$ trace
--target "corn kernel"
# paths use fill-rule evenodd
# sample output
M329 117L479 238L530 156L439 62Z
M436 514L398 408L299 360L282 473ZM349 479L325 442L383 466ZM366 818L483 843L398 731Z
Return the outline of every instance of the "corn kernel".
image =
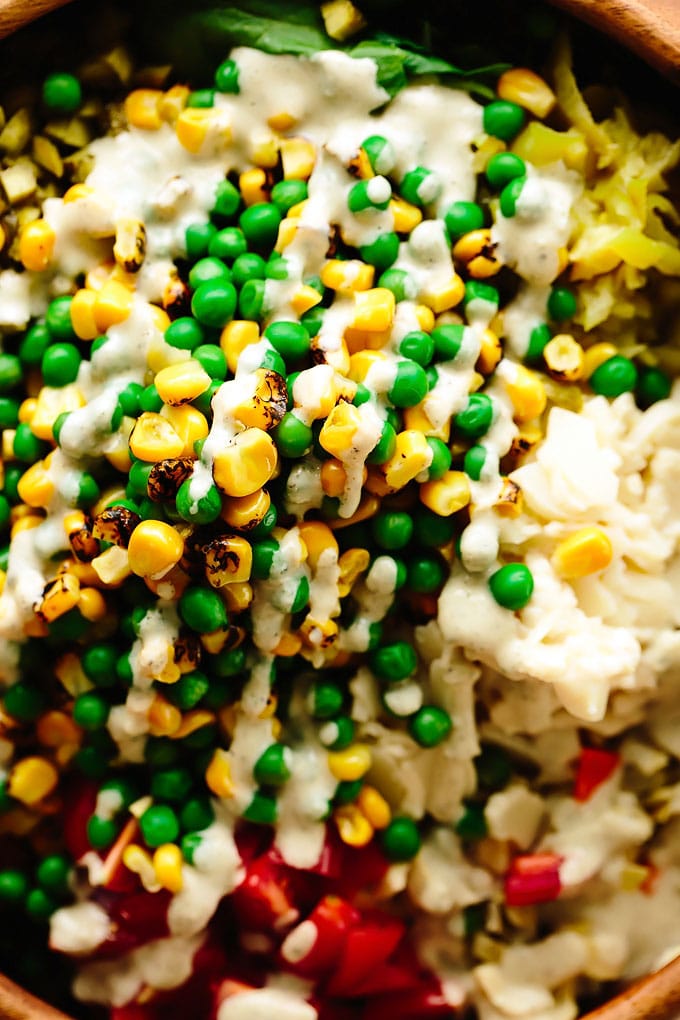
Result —
M153 855L153 866L158 883L173 894L178 893L182 888L182 871L183 857L180 849L175 843L167 843L157 847Z
M199 441L205 439L209 433L209 426L206 418L198 409L187 403L180 406L165 405L160 412L162 417L169 421L182 443L181 457L195 458L195 444Z
M107 612L107 604L101 592L92 587L86 587L80 589L80 595L78 603L78 608L82 616L91 622L95 622L104 618Z
M95 323L99 332L104 333L112 326L122 322L129 317L133 301L133 296L129 289L121 283L110 280L97 292L93 310Z
M73 721L71 716L66 712L55 710L50 710L39 717L36 723L36 735L39 745L48 748L57 748L67 745L78 745L83 737L80 729Z
M420 304L416 306L415 313L419 328L423 331L429 333L431 332L435 325L435 315L432 308L425 304Z
M357 800L358 806L375 830L385 829L391 820L391 810L385 798L372 786L368 785L364 785L361 790Z
M267 118L267 125L273 130L282 133L289 131L294 127L298 120L296 116L286 110L273 114Z
M129 275L137 273L142 265L146 254L147 238L145 225L141 220L130 217L124 217L117 221L113 251L114 257L119 270L125 275L120 281L131 283Z
M393 292L385 288L375 288L365 291L354 291L355 307L354 320L352 324L354 328L374 332L381 332L390 328L393 324L395 311L395 298Z
M439 479L421 484L420 489L420 499L422 503L439 516L448 517L469 504L471 496L468 477L465 472L457 471L447 471Z
M154 326L159 332L164 334L171 321L169 316L165 310L159 306L154 304L149 304L148 307L152 317L152 321Z
M54 765L47 759L36 756L31 756L23 759L14 765L9 774L7 788L9 795L30 807L35 805L54 790L58 781L58 772Z
M156 695L148 711L149 731L152 736L173 736L180 728L182 721L182 715L179 709L160 696Z
M54 496L55 487L42 462L39 461L29 467L19 480L17 488L20 499L30 507L35 508L46 508Z
M124 848L121 859L125 867L140 878L142 885L147 892L156 892L161 887L156 878L156 874L151 855L143 848L137 844L132 843Z
M51 225L44 219L37 219L25 225L21 232L19 240L19 259L27 270L41 272L48 268L52 260L56 238L55 232Z
M79 598L80 586L78 579L70 574L61 574L47 585L39 609L40 616L47 622L52 622L77 606Z
M327 496L334 497L341 497L345 490L347 482L347 472L342 462L334 458L330 458L322 462L321 469L321 483L323 491Z
M522 492L519 486L509 478L505 477L502 481L502 486L500 495L494 506L496 512L505 517L512 518L517 518L522 512L524 500Z
M599 366L612 357L618 354L618 349L614 344L607 342L601 342L593 345L584 352L584 357L582 377L587 380Z
M341 530L355 524L371 518L377 513L380 508L380 500L369 493L365 493L362 497L356 511L349 518L337 518L329 522L329 525L333 531Z
M363 382L370 369L377 363L386 359L386 355L381 351L371 351L361 350L351 354L348 374L350 379L356 383Z
M94 194L94 189L90 186L83 183L77 183L68 188L63 197L64 204L68 204L88 197Z
M82 393L75 382L62 387L43 387L38 394L36 406L30 422L32 432L37 438L49 441L53 439L52 427L57 417L62 413L79 409L85 403Z
M239 179L239 189L244 202L247 206L268 201L269 193L267 187L267 175L264 169L258 167L246 171L240 174Z
M341 555L338 561L339 570L338 585L338 593L342 599L349 594L353 586L358 579L368 568L370 564L370 555L367 550L359 548L350 548Z
M197 709L186 713L183 717L182 722L178 730L171 735L171 739L178 740L183 739L196 731L214 723L216 719L215 713L202 709Z
M191 91L188 86L176 84L162 94L158 104L158 111L161 119L169 123L174 124L182 110L186 107L187 101Z
M233 405L232 412L235 419L247 427L253 427L267 431L277 425L285 413L288 395L285 380L279 374L267 369L259 368L249 375L248 386L243 388L241 401Z
M150 519L141 521L132 533L128 548L128 558L131 571L141 577L150 577L156 579L162 576L178 563L184 553L184 541L176 529L165 522Z
M55 665L55 675L68 694L73 698L92 689L93 685L83 670L80 659L75 652L67 652L60 656Z
M218 119L219 115L213 108L204 108L186 107L179 113L175 125L175 130L180 144L191 153L196 154L200 151L209 133L216 128L219 132L221 140L226 144L231 140L232 133L230 125L222 119Z
M217 797L226 798L233 796L234 787L231 775L231 766L228 754L224 749L217 747L205 773L205 780L208 787Z
M370 842L374 835L374 828L359 807L355 804L347 804L335 809L333 816L341 841L347 845L358 848L365 846Z
M277 166L279 161L279 143L277 138L271 133L262 134L254 131L249 140L250 156L255 165L265 168L273 168Z
M280 254L292 243L296 236L300 222L297 218L287 217L280 222L279 226L274 250Z
M298 654L302 646L302 642L301 638L298 634L289 632L283 634L278 643L273 650L274 655L282 657L292 657Z
M502 344L497 334L490 329L485 329L481 337L480 352L476 364L476 370L483 375L487 375L491 374L500 362L502 355Z
M469 274L476 279L485 279L498 273L502 267L502 263L496 255L496 244L492 241L491 231L487 228L471 231L460 238L453 247L453 258L465 265Z
M275 444L266 432L258 428L248 428L239 434L215 456L213 466L213 475L215 483L226 495L239 497L250 495L268 482L273 475L277 465L278 456Z
M546 407L547 399L545 388L543 382L537 374L521 365L516 365L514 377L503 379L504 386L513 405L515 422L524 423L542 414Z
M338 624L332 619L316 619L309 613L299 628L300 636L306 645L313 649L328 649L337 641L339 630Z
M358 32L366 26L365 18L359 9L349 0L328 0L320 5L326 31L331 38L342 42Z
M391 458L382 466L382 472L388 485L394 489L401 489L431 464L432 453L425 436L420 432L413 430L405 430L397 434L395 451Z
M91 566L95 571L100 581L107 587L117 587L131 574L127 550L116 546L111 546L98 556L92 560Z
M561 382L572 382L582 378L585 358L583 349L573 336L566 334L558 334L551 339L543 350L543 358L552 377Z
M193 401L210 386L211 378L199 362L191 358L185 361L168 366L156 374L154 383L162 400L169 405L176 406Z
M75 334L80 340L92 340L99 335L99 331L95 317L95 306L97 302L97 292L86 288L82 288L77 291L72 300L70 310L71 320Z
M557 572L565 579L577 579L606 569L611 563L613 556L613 549L611 541L605 531L598 527L589 526L576 531L558 544L552 556L552 562Z
M435 427L429 418L422 402L409 408L404 409L403 414L404 429L413 430L423 433L425 436L438 438L445 442L449 442L451 424L449 418L445 419L440 427Z
M555 94L545 81L531 70L526 68L511 68L502 74L497 83L498 98L513 102L525 108L537 117L544 118L553 108L556 102Z
M421 293L420 300L437 315L458 305L464 297L465 291L464 282L458 274L454 273L450 281L446 284L433 290Z
M20 423L26 423L30 424L37 409L38 403L37 398L27 398L20 404L18 415Z
M148 462L156 462L170 458L180 457L184 449L184 442L167 419L159 414L152 412L144 412L138 419L131 434L129 444L131 452L136 458Z
M302 284L296 289L291 298L291 306L296 315L300 317L307 311L318 304L322 301L322 296L314 287Z
M252 602L254 595L253 589L251 584L245 581L235 581L228 583L222 590L224 599L228 610L233 614L237 614L246 611Z
M280 144L280 152L284 179L293 179L306 180L311 176L316 160L316 149L313 143L307 138L284 138Z
M246 496L232 498L225 501L221 516L224 521L232 527L238 530L249 530L255 527L261 522L271 505L271 498L265 489L259 489Z
M367 745L356 743L341 751L328 752L328 765L331 772L339 781L355 781L363 777L371 767L372 761L371 749Z
M326 262L322 268L320 276L324 286L336 291L365 291L370 289L373 284L375 271L374 267L357 259L341 260L332 259Z
M226 357L229 370L232 374L236 373L240 356L245 347L258 342L260 338L259 326L256 322L248 320L233 320L223 328L220 338L220 346Z
M410 233L422 220L423 214L421 209L399 198L392 198L389 204L389 208L393 215L394 225L394 231L398 233Z
M355 434L361 425L361 416L359 408L345 401L334 406L323 425L319 434L319 442L323 449L335 457L342 459L351 449Z
M213 587L220 588L231 583L249 581L252 567L252 547L244 537L235 535L221 535L206 544L204 549L206 578Z
M336 557L339 551L338 544L330 528L324 523L320 521L303 521L298 526L299 535L307 551L307 560L312 571L316 570L320 557L326 550L332 549Z
M160 90L152 89L138 89L131 92L126 98L124 104L124 110L126 118L130 126L145 130L156 130L160 128L162 123L159 106L163 94Z

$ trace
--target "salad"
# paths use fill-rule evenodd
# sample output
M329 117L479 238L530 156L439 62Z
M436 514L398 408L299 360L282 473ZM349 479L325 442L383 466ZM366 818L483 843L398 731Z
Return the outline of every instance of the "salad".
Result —
M578 87L567 36L558 34L544 70L489 61L471 71L376 27L348 0L293 5L284 22L265 3L179 17L171 38L187 42L174 65L137 65L123 46L70 70L47 68L38 96L8 107L0 135L4 205L0 280L2 480L0 495L0 899L9 944L20 931L48 949L79 1002L103 1008L112 1020L150 1020L190 1014L208 1020L432 1020L472 1012L481 1020L573 1020L617 985L657 969L680 952L680 705L677 701L680 451L677 211L669 189L680 143L640 125L620 97ZM194 79L181 63L226 33L231 45Z

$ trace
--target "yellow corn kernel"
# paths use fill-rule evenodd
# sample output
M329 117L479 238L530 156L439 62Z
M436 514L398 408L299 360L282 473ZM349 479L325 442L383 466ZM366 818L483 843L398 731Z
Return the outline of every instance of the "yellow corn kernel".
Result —
M124 474L128 474L132 463L129 453L129 436L134 426L134 419L130 418L123 418L123 427L117 432L113 434L107 443L104 451L104 455L109 463L118 471Z
M372 350L380 350L386 346L391 336L391 329L380 331L370 331L363 329L358 329L350 326L345 329L343 337L350 355L354 354L367 349Z
M200 709L196 709L185 714L178 730L172 734L172 739L177 740L183 739L196 731L214 723L216 719L215 713L207 710Z
M516 518L521 514L524 501L522 492L519 486L509 478L504 477L502 481L502 487L500 495L493 508L502 516L510 518Z
M542 414L546 407L547 399L544 385L538 374L520 365L516 365L514 377L503 379L504 386L513 405L515 422L523 423L531 420Z
M321 555L328 549L332 549L336 557L339 551L338 544L330 528L324 523L320 521L303 521L298 526L299 535L307 551L307 560L312 571L316 570Z
M552 556L552 562L559 575L566 579L577 579L606 569L612 561L613 551L611 540L604 530L595 526L589 526L576 531L558 544Z
M16 459L14 455L14 443L16 431L15 429L2 429L2 457L3 461L12 460Z
M264 169L258 167L242 172L239 177L239 189L244 202L247 206L268 201L269 193L267 187L267 175Z
M95 316L95 307L97 300L97 292L81 287L74 296L70 308L71 320L75 334L80 340L93 340L99 333Z
M299 221L297 218L287 217L280 222L277 234L277 239L275 245L275 251L279 253L283 252L294 240L299 226Z
M353 405L346 402L342 402L334 406L323 425L319 434L319 443L328 453L341 460L351 449L355 433L361 424L361 415L359 409Z
M99 332L103 333L111 327L127 319L132 308L133 296L129 289L121 283L110 279L97 293L94 308L94 318Z
M133 217L124 217L117 221L113 253L117 266L127 277L138 272L144 262L147 244L146 228L142 221ZM124 278L121 282L125 282Z
M305 644L311 649L327 649L332 647L337 640L339 633L338 624L332 619L316 619L309 613L299 628L299 634Z
M432 457L432 452L423 433L408 429L397 434L395 451L393 455L382 467L382 472L388 485L394 489L401 489L430 465Z
M356 291L354 295L355 307L354 319L352 324L354 328L371 332L381 332L391 328L394 320L395 308L395 296L389 289L379 287L364 291Z
M243 612L248 609L253 600L254 594L252 586L247 580L235 581L226 584L222 590L223 595L227 608L231 613L236 614Z
M420 329L425 332L430 333L435 325L435 315L432 308L425 304L420 304L416 306L415 313L418 324Z
M389 824L391 820L391 810L386 800L375 787L368 785L364 785L361 790L357 800L358 806L375 830L380 830L386 828Z
M26 423L30 424L38 406L38 402L37 398L27 398L20 404L18 415L20 423Z
M302 642L301 638L298 634L289 632L283 634L278 643L273 650L273 654L282 657L292 657L298 654L302 646Z
M165 121L172 124L176 122L177 118L186 105L191 90L186 86L177 84L164 92L159 100L158 107L159 116Z
M19 259L27 270L41 272L48 268L52 260L56 238L55 232L51 225L44 219L36 219L26 224L21 231L19 241Z
M551 339L543 350L543 358L551 376L561 382L572 382L582 378L585 358L583 349L573 336L566 334L558 334Z
M55 487L42 462L39 461L29 467L19 480L17 488L20 499L30 507L35 508L46 508L55 494Z
M36 736L39 744L44 747L53 749L68 745L78 745L82 738L82 732L68 713L56 710L50 710L39 717L36 723Z
M422 503L439 516L448 517L469 504L471 495L468 477L463 471L447 471L439 479L421 484L419 496Z
M340 781L355 781L363 777L371 767L372 761L371 750L367 745L356 743L341 751L329 751L327 758L329 768L334 777Z
M343 42L358 32L366 26L366 21L361 11L349 0L328 0L320 5L326 33L333 39Z
M138 89L131 92L126 98L124 104L124 110L126 118L130 126L145 130L156 130L160 128L162 123L159 106L163 95L162 91L154 89Z
M640 889L650 878L650 868L628 860L622 867L619 877L619 885L622 890L628 892L634 892Z
M278 458L276 446L268 434L260 428L248 428L239 434L215 456L213 466L213 475L215 483L225 495L238 497L250 495L268 482L276 470Z
M386 355L381 351L373 351L361 350L351 354L348 374L350 379L356 383L363 382L372 366L378 362L386 360Z
M245 347L258 342L260 338L259 326L256 322L248 320L233 320L223 328L220 338L220 346L225 355L230 372L235 375L240 356Z
M291 306L296 315L300 317L307 311L321 302L322 296L314 287L302 284L296 289L291 298Z
M483 375L488 375L492 373L500 361L502 356L502 344L497 334L490 329L485 329L481 337L480 351L475 368Z
M336 808L332 814L340 837L344 844L354 847L362 847L367 845L374 836L374 828L358 806L350 803Z
M394 198L390 200L389 208L393 215L394 225L394 231L397 233L410 233L422 221L423 215L422 210L400 198Z
M267 125L273 130L282 133L284 133L292 129L299 120L296 116L287 111L282 111L273 114L267 118Z
M343 376L348 374L349 368L349 354L344 337L335 349L323 352L323 356L326 363L334 368L336 372ZM316 349L312 340L312 350Z
M225 501L221 516L224 521L232 527L238 530L249 530L257 526L263 519L270 507L271 501L269 494L265 489L259 489L248 495L229 499Z
M588 379L599 366L612 357L618 354L618 349L614 344L607 342L601 342L593 345L584 352L584 357L582 378Z
M148 308L151 313L154 327L160 332L164 333L171 321L167 312L159 306L154 304L149 304Z
M210 386L211 378L199 362L192 358L168 366L156 374L154 381L160 397L166 404L177 406L194 400Z
M43 522L44 517L35 513L30 512L13 518L11 518L12 524L10 531L10 539L24 531L32 530ZM20 508L13 508L13 512Z
M20 761L10 770L7 789L10 796L29 806L33 806L46 797L55 789L59 778L57 770L50 760L37 756L29 756Z
M68 204L88 197L94 194L94 189L90 186L83 183L78 183L71 186L65 193L63 197L64 204Z
M132 533L128 548L128 560L131 571L138 576L156 579L162 576L178 563L184 553L184 540L175 528L164 522L150 519L141 521Z
M347 482L347 472L342 462L334 458L322 461L321 472L321 484L324 492L327 496L334 497L340 497L344 493Z
M116 546L111 546L92 560L91 565L102 584L108 587L116 587L122 584L131 573L127 550Z
M271 169L277 166L279 161L279 141L276 136L270 133L263 133L255 131L251 136L249 140L249 152L253 163L258 166Z
M497 94L500 99L507 100L525 108L537 117L544 118L553 108L556 102L556 95L544 80L531 70L526 68L511 68L502 74L497 83Z
M306 199L297 203L289 208L287 213L288 217L293 218L299 219L302 215L307 205L307 201Z
M447 284L435 289L420 294L420 300L437 315L458 305L463 299L465 292L464 282L458 274L455 273Z
M125 867L134 874L138 875L145 890L151 892L158 892L159 886L151 855L143 848L137 844L131 843L123 849L121 859Z
M182 873L183 857L180 849L175 843L167 843L158 847L154 852L152 861L156 878L160 886L172 893L178 893L182 888Z
M214 655L222 651L227 641L229 628L221 628L210 633L201 635L200 638L201 644L208 653Z
M129 444L132 454L137 458L146 462L157 462L165 459L180 457L184 449L184 442L167 418L153 412L144 412L139 417L131 434Z
M438 438L445 442L449 442L450 432L450 419L446 418L440 427L435 427L429 418L422 402L409 408L404 409L403 416L404 425L405 429L421 432L426 436Z
M205 773L206 784L213 794L222 798L233 797L234 789L231 773L231 765L227 751L217 747Z
M30 422L32 431L37 438L50 441L53 437L52 428L57 417L62 413L79 409L85 403L82 393L75 382L62 387L43 387L38 394L36 406Z
M326 262L321 271L320 276L323 285L335 291L366 291L372 287L375 273L374 267L357 259L339 260L332 259Z
M80 584L77 578L70 574L65 573L60 575L46 586L40 606L39 613L43 620L47 622L52 622L77 606L80 592Z
M299 373L292 389L292 395L296 406L303 406L307 422L327 417L340 397L350 401L356 392L356 385L345 379L340 379L333 368L326 364L318 364Z
M204 548L206 578L213 587L220 588L231 583L246 582L250 578L252 566L252 548L249 542L241 536L234 535L228 536L222 535L207 544Z
M152 736L173 736L179 729L182 722L182 715L179 709L157 694L154 699L148 711L149 731Z
M280 144L280 154L284 179L293 179L306 180L311 176L316 160L316 149L313 143L308 139L299 137L283 138Z
M366 492L362 497L355 513L348 518L337 518L329 522L329 525L333 531L341 530L355 524L371 518L377 513L380 508L380 500L375 496Z
M82 616L91 622L95 622L104 618L107 612L107 604L101 592L95 588L91 587L86 587L80 589L80 595L78 603L78 608Z
M243 386L243 398L233 406L232 413L235 419L247 427L257 428L267 431L279 423L286 410L287 392L285 381L279 374L267 369L259 368L249 375L248 387Z
M338 591L341 599L348 595L356 581L368 568L370 564L370 555L367 550L359 548L350 548L341 555L338 561L339 570Z
M55 665L55 675L69 695L73 698L92 689L93 685L83 670L80 659L75 652L67 652L59 657Z
M502 267L502 263L496 256L496 245L491 236L491 231L487 228L471 231L461 237L453 247L453 258L464 264L470 276L476 279L482 279L490 277L498 273Z
M231 129L227 122L219 121L214 108L203 108L185 107L179 114L175 123L175 131L180 144L191 153L195 154L199 152L212 128L218 126L222 142L228 143L231 138Z
M206 418L198 409L188 404L184 404L180 406L173 406L165 405L160 412L162 417L169 421L175 432L179 437L183 444L180 456L195 458L195 444L208 436L209 426Z

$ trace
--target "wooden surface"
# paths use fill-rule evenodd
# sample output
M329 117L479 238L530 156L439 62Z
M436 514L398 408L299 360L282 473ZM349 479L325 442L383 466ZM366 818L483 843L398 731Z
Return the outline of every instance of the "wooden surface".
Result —
M37 999L4 977L0 974L0 1020L70 1020L66 1015Z
M589 1014L582 1020L678 1020L680 1016L680 955L661 970L629 988L609 1003Z
M0 38L10 35L25 24L56 8L64 5L70 0L0 0Z

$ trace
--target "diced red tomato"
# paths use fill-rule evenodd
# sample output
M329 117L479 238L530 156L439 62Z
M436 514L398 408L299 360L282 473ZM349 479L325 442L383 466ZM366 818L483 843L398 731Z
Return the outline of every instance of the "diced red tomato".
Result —
M350 928L360 920L360 913L346 901L336 896L328 895L319 902L302 924L308 926L313 925L316 930L316 937L306 954L300 959L291 959L290 953L286 956L286 945L282 947L280 961L283 966L301 976L319 979L326 974L336 964ZM288 935L292 944L299 926Z
M405 933L405 927L402 922L385 914L375 912L368 916L364 915L359 923L352 927L347 935L341 956L326 986L327 995L345 997L355 994L355 988L365 981L374 970L385 963L396 948Z
M608 779L619 766L621 761L620 754L599 748L583 747L579 756L573 794L577 801L584 802L588 800L599 786Z
M271 932L282 932L295 923L299 916L299 911L294 899L291 879L287 868L277 865L268 853L251 861L244 880L231 896L231 901L238 923L248 930Z
M389 863L376 841L372 841L368 845L362 848L353 848L345 846L343 859L342 872L338 880L334 885L333 891L350 900L360 891L378 885L386 873Z
M87 834L87 823L95 808L98 791L98 785L93 781L85 779L76 779L65 787L64 794L63 831L66 848L75 861L79 860L91 847Z
M530 855L520 855L513 860L505 881L505 901L508 906L524 906L548 902L557 898L562 888L559 873L561 858L556 854L545 853Z
M447 1002L437 982L431 980L420 988L403 992L394 992L369 999L362 1015L365 1020L442 1020L458 1016L457 1010Z
M151 1004L147 1005L143 1005L131 1003L126 1005L117 1007L112 1007L110 1011L110 1020L153 1020L156 1015L156 1010Z

